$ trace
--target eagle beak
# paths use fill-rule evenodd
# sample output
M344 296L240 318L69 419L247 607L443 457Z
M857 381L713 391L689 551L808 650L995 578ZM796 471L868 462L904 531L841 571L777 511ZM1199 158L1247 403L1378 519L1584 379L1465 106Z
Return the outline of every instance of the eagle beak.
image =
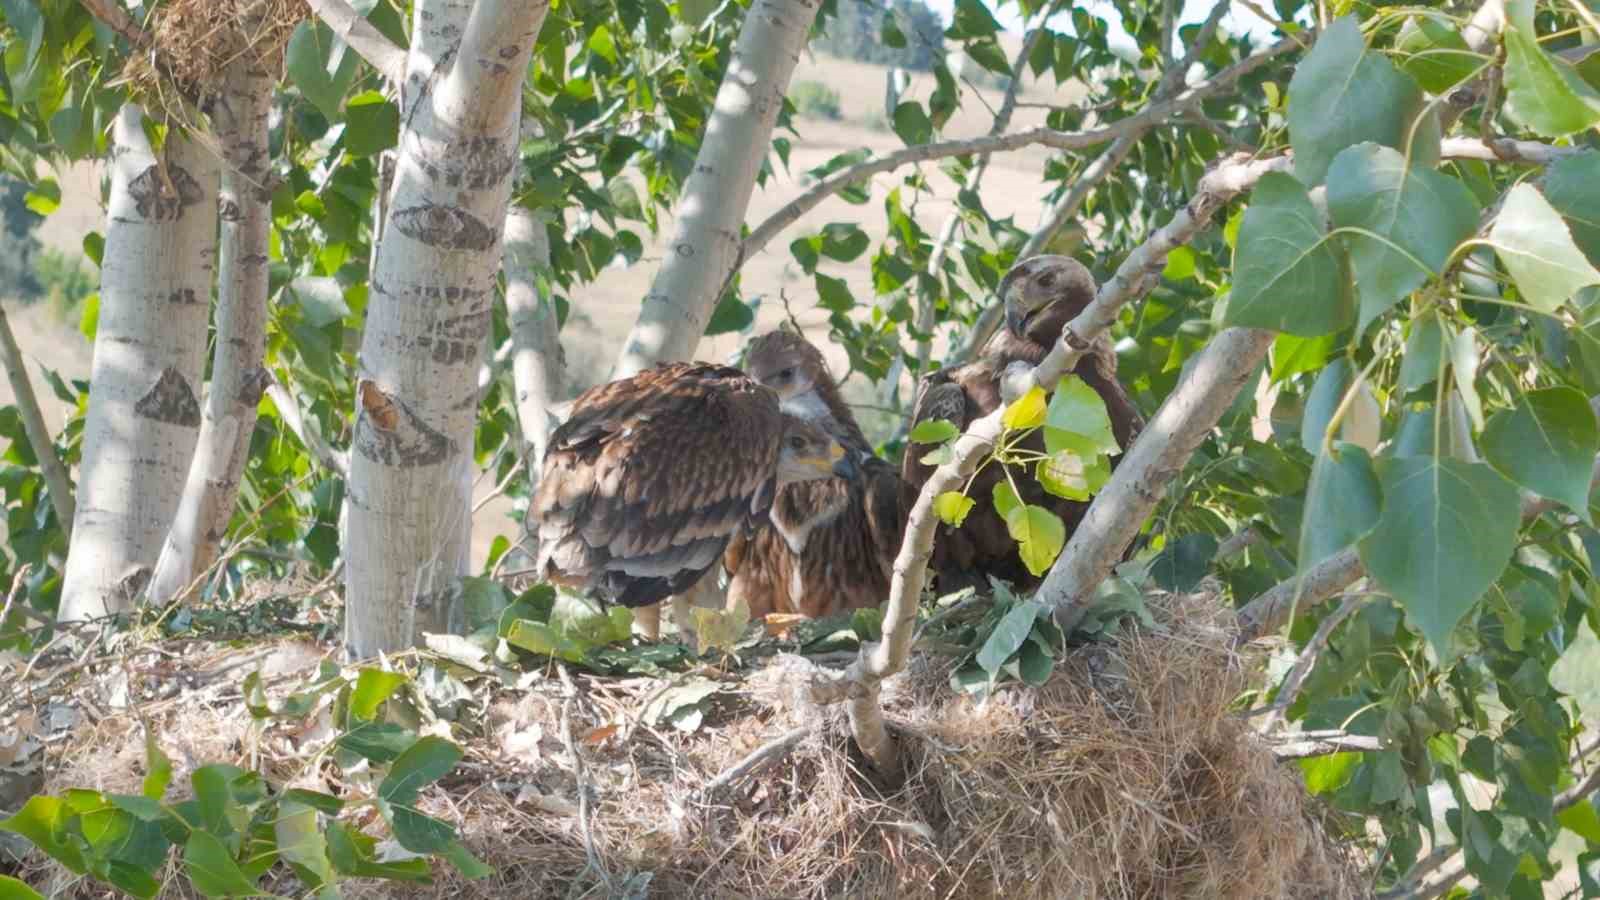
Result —
M846 452L841 446L835 445L830 453L833 459L832 471L835 476L851 482L858 480L860 473L860 468L855 459L854 454Z

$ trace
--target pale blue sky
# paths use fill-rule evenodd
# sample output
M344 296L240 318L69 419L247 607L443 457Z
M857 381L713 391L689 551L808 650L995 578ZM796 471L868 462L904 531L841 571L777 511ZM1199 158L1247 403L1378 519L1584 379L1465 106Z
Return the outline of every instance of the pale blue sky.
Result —
M1234 33L1248 32L1264 39L1273 32L1272 25L1243 9L1230 11L1222 20L1221 26L1223 30ZM1132 43L1123 29L1111 3L1100 0L1084 4L1090 11L1108 22L1109 30L1113 43L1131 47ZM1180 17L1180 25L1203 21L1219 0L1184 0L1184 7ZM1024 28L1019 7L1009 2L996 10L991 2L990 7L1000 24L1008 31L1020 34ZM926 0L929 6L948 23L954 6L954 0ZM1072 33L1070 9L1050 20L1051 27L1066 33Z

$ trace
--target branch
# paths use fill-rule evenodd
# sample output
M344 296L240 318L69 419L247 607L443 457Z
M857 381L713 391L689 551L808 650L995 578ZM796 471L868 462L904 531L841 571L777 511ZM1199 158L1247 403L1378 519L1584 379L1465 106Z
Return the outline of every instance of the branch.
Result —
M1293 40L1286 39L1243 60L1201 84L1187 90L1172 99L1155 103L1135 115L1097 129L1077 132L1064 132L1042 127L1009 134L920 145L858 163L827 176L761 223L744 241L740 249L740 260L747 260L790 225L832 195L862 179L909 164L957 156L1013 150L1039 144L1062 150L1079 150L1142 131L1231 87L1237 80L1275 57L1300 46Z
M1505 11L1504 0L1485 0L1462 29L1462 35L1470 50L1486 56L1492 54L1505 24ZM1461 86L1449 94L1439 116L1441 133L1447 133L1460 117L1477 102L1482 78Z
M314 14L354 51L397 89L406 82L406 51L393 43L344 0L306 0Z
M817 729L812 725L804 725L793 729L761 746L708 782L698 793L697 799L704 801L712 799L716 794L739 780L776 762L788 754Z
M274 378L270 380L265 390L278 412L280 419L312 454L314 458L333 474L342 479L349 479L348 459L346 454L331 447L317 430L307 426L295 401L284 386Z
M1318 605L1339 594L1367 573L1355 547L1348 547L1315 565L1304 573L1283 581L1259 595L1238 611L1239 632L1238 641L1243 644L1277 630L1287 624L1297 603L1307 608ZM1521 519L1526 522L1559 507L1554 501L1524 494L1521 507ZM1591 473L1591 487L1600 484L1600 458Z
M4 366L29 444L40 465L53 509L65 535L70 539L75 513L75 507L70 477L56 450L24 366L23 358L3 310L0 308L0 361Z
M1544 143L1506 138L1485 138L1455 137L1445 139L1441 145L1441 154L1444 158L1479 160L1489 162L1517 163L1536 166L1550 165L1563 158L1583 152L1585 148L1577 146L1559 147Z
M149 36L125 10L110 0L79 0L81 6L94 17L128 42L137 50L151 53L153 68L169 82L184 101L197 109L202 106L200 95L173 77L169 66L154 52L153 43Z
M1342 734L1341 735L1321 736L1278 744L1271 747L1271 752L1280 761L1308 758L1343 752L1374 752L1384 749L1381 741L1378 737ZM1287 737L1303 737L1300 735L1288 735Z

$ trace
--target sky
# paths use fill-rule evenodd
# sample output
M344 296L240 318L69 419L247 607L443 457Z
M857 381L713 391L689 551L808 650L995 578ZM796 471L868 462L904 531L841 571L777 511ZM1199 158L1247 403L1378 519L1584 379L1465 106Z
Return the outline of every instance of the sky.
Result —
M1243 9L1236 11L1232 10L1222 18L1221 29L1232 33L1248 32L1263 39L1273 32L1272 25ZM1121 25L1120 18L1115 12L1112 3L1100 0L1082 5L1107 22L1112 45L1133 48L1133 43ZM1220 0L1183 0L1183 8L1179 25L1202 22ZM1006 3L996 10L991 2L990 7L1003 28L1018 35L1024 31L1020 8L1014 3ZM1050 27L1060 32L1072 34L1070 8L1049 20ZM953 10L954 0L926 0L927 4L948 23Z

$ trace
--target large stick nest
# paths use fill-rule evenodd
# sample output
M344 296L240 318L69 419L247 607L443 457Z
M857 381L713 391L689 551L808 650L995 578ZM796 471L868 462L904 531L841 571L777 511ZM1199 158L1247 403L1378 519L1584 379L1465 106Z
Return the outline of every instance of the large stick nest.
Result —
M411 897L1180 898L1340 898L1365 896L1357 865L1328 835L1292 764L1281 764L1229 708L1247 685L1248 668L1231 648L1232 616L1205 594L1151 598L1158 625L1071 651L1044 688L1005 687L983 702L951 691L948 665L923 658L885 686L885 704L910 772L904 783L886 792L863 772L838 711L812 707L804 689L814 663L787 655L739 680L728 676L699 729L686 734L642 714L667 681L532 673L514 688L477 686L447 730L468 752L452 776L423 795L422 810L457 824L470 848L498 870L494 877L468 882L441 863L433 885L348 884L346 897ZM237 695L237 682L259 664L281 693L307 679L326 646L283 642L263 662L239 667L242 651L190 646L186 674L174 673L172 652L157 657L165 676L197 685L170 700L144 706L186 786L184 769L219 760L264 770L275 783L341 790L331 765L307 773L304 761L332 736L325 721L253 725ZM45 791L82 787L136 792L143 767L143 733L134 716L78 706L81 723L49 749ZM814 728L791 752L716 796L705 795L708 781L786 730ZM22 872L32 884L67 887L36 854ZM577 797L586 786L593 813L586 838ZM280 868L268 888L292 894L293 877ZM174 871L166 881L172 896L185 895L188 883ZM78 882L61 895L100 896L100 888Z
M277 77L283 70L285 49L298 24L312 16L306 0L168 0L156 8L144 27L149 49L129 56L122 76L140 96L157 99L161 107L171 107L170 89L162 87L167 80L187 97L203 97L214 91L230 67L242 62Z

